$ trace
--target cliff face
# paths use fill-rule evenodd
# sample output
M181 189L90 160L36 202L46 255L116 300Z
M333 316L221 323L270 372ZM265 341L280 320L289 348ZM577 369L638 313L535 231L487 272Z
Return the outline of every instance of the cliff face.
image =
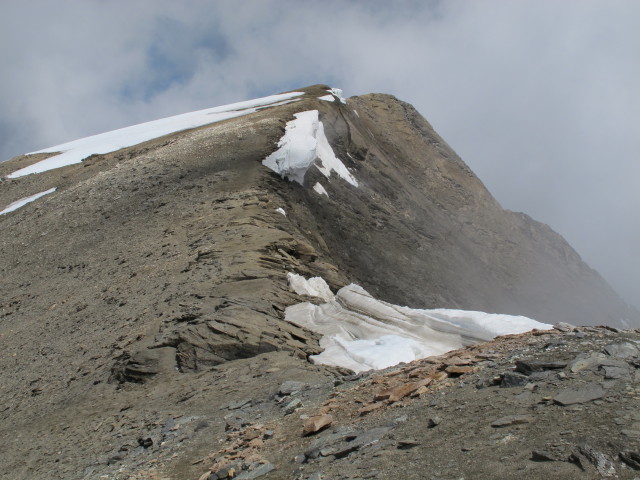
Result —
M217 408L238 396L224 393L237 383L242 391L251 390L254 370L267 389L296 373L325 380L336 372L308 364L305 357L319 352L318 335L283 321L285 308L304 299L288 288L286 272L323 277L334 290L354 281L385 301L416 307L446 307L525 315L547 323L612 324L639 318L557 233L523 215L503 210L478 179L412 107L385 94L350 98L346 104L317 98L327 95L327 86L313 86L293 103L263 107L248 115L165 136L110 153L91 156L81 163L20 178L7 178L9 174L51 154L25 156L0 164L0 208L30 195L56 188L54 192L0 217L0 320L2 425L4 478L83 478L85 467L105 461L121 438L144 433L157 419L188 411L192 417L208 418L213 428L224 427ZM317 110L332 150L357 181L357 187L334 173L328 178L312 166L300 183L285 181L262 163L274 150L296 112ZM207 448L203 444L188 453L190 461ZM273 371L251 361L265 357ZM234 378L234 364L249 368ZM319 182L327 195L313 188Z

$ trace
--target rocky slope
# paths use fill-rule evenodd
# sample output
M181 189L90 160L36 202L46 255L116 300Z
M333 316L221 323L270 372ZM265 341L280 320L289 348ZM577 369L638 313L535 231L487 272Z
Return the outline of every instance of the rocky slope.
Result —
M55 187L57 191L0 218L0 343L1 347L0 424L2 478L92 478L137 475L148 466L161 478L196 478L206 470L210 454L227 442L227 435L245 427L227 426L232 407L247 400L266 409L255 413L278 424L281 406L268 397L289 379L320 386L313 393L330 395L344 372L310 364L305 358L319 352L318 335L282 320L286 306L306 300L288 289L286 272L323 276L334 290L354 281L385 301L417 307L451 307L527 315L548 323L616 324L637 319L638 312L626 306L602 279L555 232L523 215L502 210L477 178L412 107L387 95L367 95L342 102L317 99L327 95L327 86L313 86L297 102L261 109L249 115L169 135L111 153L91 156L82 163L15 179L6 176L51 154L25 156L0 164L0 206ZM284 180L260 163L274 151L294 113L317 109L332 148L358 181L357 187L334 175L327 180L318 169L309 169L302 185ZM269 457L277 469L269 478L290 478L289 457ZM328 195L322 195L310 187L320 181Z

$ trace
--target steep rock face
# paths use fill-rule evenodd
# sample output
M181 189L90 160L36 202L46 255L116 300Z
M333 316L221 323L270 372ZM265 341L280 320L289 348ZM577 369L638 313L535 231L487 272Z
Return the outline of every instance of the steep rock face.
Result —
M131 450L150 427L176 414L208 419L213 429L225 428L218 408L259 386L267 391L296 372L317 382L332 378L334 370L307 364L305 357L319 352L318 335L283 321L285 307L306 299L289 291L286 272L322 276L334 290L355 281L383 300L416 307L451 307L528 315L544 322L612 323L635 315L556 233L525 216L502 210L477 178L412 107L384 94L350 98L346 104L317 99L327 95L327 86L313 86L295 103L261 109L249 115L169 135L114 152L89 157L83 163L24 177L5 178L11 173L49 155L22 156L0 165L0 207L55 187L56 191L0 218L0 372L2 463L8 478L83 478L86 468L102 464L121 447ZM294 113L317 109L331 147L357 180L357 187L334 174L328 179L314 166L307 171L302 185L284 180L260 163L274 151ZM211 446L207 435L195 438L185 462L193 461ZM327 196L311 188L320 182Z

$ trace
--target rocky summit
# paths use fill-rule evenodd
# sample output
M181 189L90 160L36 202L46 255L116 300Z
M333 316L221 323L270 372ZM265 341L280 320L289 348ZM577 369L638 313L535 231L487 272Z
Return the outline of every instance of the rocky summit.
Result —
M640 476L640 330L640 312L623 301L558 234L524 214L503 210L474 174L413 107L389 95L373 94L344 99L338 89L318 85L278 95L135 126L0 162L0 445L0 479L175 479L506 478L636 478ZM344 287L352 294L351 311L364 317L363 298L379 300L374 320L383 339L391 315L394 335L415 340L418 336L396 329L415 309L490 312L492 333L498 319L521 315L549 325L530 332L494 338L479 324L425 310L437 335L460 336L459 349L386 368L355 373L343 367L313 363L328 345L321 334L286 316L290 309L306 302L313 313L339 303ZM357 321L348 330L359 347ZM310 279L301 290L291 279Z

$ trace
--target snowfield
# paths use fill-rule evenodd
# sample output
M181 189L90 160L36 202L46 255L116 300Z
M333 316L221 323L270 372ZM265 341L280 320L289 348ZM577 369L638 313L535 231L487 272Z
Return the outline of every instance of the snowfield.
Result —
M172 133L213 123L253 113L260 109L291 103L305 92L291 92L202 110L183 114L140 124L92 136L80 139L27 154L48 153L61 153L9 174L7 178L15 178L31 174L40 173L50 170L78 163L93 154L105 154Z
M307 280L299 275L288 273L290 288L297 293L320 297L327 303L317 305L307 302L287 307L285 314L285 320L321 334L320 345L325 351L310 358L317 363L348 368L356 372L386 368L402 362L408 362L489 340L500 335L521 333L535 329L545 330L553 327L526 317L470 311L442 309L423 310L399 306L375 299L360 286L353 284L343 287L334 297L325 281L320 276Z

